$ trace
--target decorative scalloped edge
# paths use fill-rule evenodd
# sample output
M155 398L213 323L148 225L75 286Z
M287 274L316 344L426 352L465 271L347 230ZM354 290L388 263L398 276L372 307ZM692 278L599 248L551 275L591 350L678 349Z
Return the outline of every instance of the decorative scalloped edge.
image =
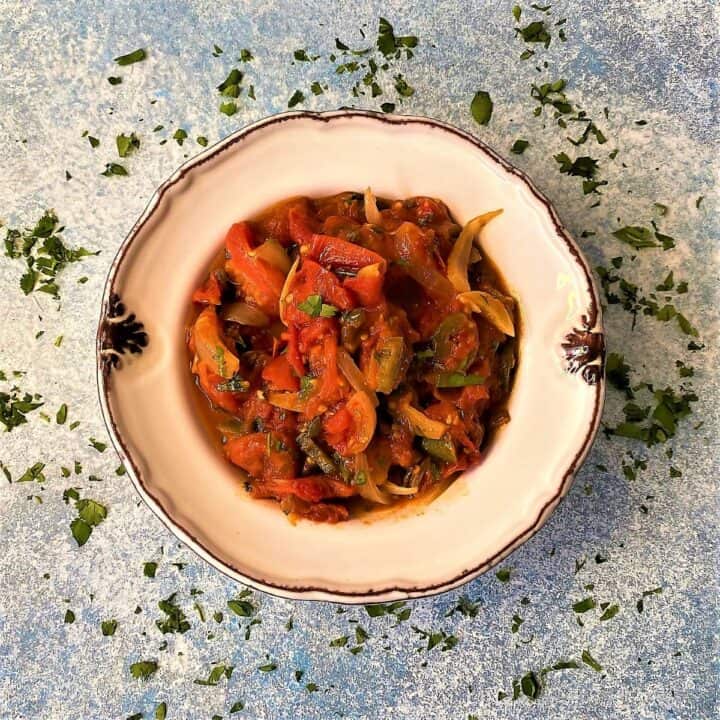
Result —
M119 369L122 364L123 357L126 353L135 354L141 354L150 341L148 335L144 330L143 322L138 321L134 313L128 313L118 294L113 292L108 299L106 310L99 329L99 353L103 374L106 378L113 369Z
M582 328L575 328L565 336L565 341L562 345L567 363L566 367L567 371L574 374L579 372L583 380L589 385L596 385L601 379L604 369L605 347L604 333L594 330L588 315L584 315L581 320Z

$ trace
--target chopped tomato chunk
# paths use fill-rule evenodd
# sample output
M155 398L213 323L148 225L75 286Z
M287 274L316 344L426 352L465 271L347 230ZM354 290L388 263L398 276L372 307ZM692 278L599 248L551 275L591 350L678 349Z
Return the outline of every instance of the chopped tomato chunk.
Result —
M279 310L279 299L285 279L282 271L254 255L252 229L248 223L242 222L233 225L227 235L225 241L227 256L225 268L232 281L237 284L247 301L255 304L268 315L277 317Z
M424 196L393 201L374 197L369 190L320 198L292 197L277 203L249 221L236 223L227 231L221 256L215 259L202 285L192 294L193 312L186 338L196 384L204 394L226 458L252 497L274 500L289 518L328 523L342 522L372 506L433 497L459 473L481 461L490 431L510 418L504 406L512 386L517 353L514 304L492 264L473 247L484 224L500 213L486 209L461 229L441 200Z

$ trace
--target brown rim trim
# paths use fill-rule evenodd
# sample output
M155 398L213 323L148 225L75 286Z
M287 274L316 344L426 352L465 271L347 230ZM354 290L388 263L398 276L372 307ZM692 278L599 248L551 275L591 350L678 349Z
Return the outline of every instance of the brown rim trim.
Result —
M157 497L148 490L117 427L109 402L109 384L103 369L102 349L104 327L111 308L111 297L118 295L114 286L121 263L139 232L158 208L165 194L190 172L259 130L296 119L307 119L327 123L348 118L363 117L392 125L423 125L452 134L472 144L508 172L520 179L547 210L557 233L584 274L591 302L583 319L583 327L602 336L601 312L596 288L587 264L575 242L562 224L552 204L523 171L515 167L476 137L447 123L423 117L384 114L372 111L345 109L320 113L308 111L281 113L256 122L238 131L187 162L159 187L119 248L108 272L101 307L101 313L96 339L98 392L103 418L114 446L124 461L133 470L129 474L144 501L165 526L178 537L178 532L214 560L216 569L236 581L240 581L272 594L272 590L298 595L315 593L328 596L320 599L332 602L334 598L369 599L382 595L402 594L408 597L426 596L449 590L480 575L536 534L570 487L575 473L587 455L598 429L604 396L604 351L599 354L598 379L593 385L595 393L592 419L579 449L562 477L556 492L543 506L530 526L496 553L477 565L441 582L423 586L391 586L350 592L309 585L284 585L251 576L218 557L204 546L202 542L167 515Z

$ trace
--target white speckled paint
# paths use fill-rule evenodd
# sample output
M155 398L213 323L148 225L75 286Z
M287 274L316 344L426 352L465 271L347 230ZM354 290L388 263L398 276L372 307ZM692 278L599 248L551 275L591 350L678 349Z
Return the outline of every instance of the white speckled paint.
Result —
M142 711L150 719L157 702L168 702L168 718L228 718L231 704L242 697L248 709L234 717L326 720L333 717L465 720L470 713L487 719L700 720L717 717L718 475L718 202L714 191L718 116L717 7L707 2L553 2L552 19L567 17L567 40L537 54L551 65L542 73L516 59L523 48L512 34L511 2L473 4L376 2L350 3L223 3L120 0L111 4L4 1L0 26L0 217L12 226L32 225L45 207L57 208L70 242L101 250L101 254L67 270L60 312L48 298L24 298L18 289L19 266L0 257L0 368L28 370L21 386L43 393L50 415L65 401L80 429L51 428L38 418L0 438L0 458L16 477L37 460L48 462L46 485L0 485L0 717L7 720L121 718ZM239 587L183 549L138 499L128 480L114 476L117 457L86 447L90 435L106 440L94 383L94 335L104 279L113 255L154 190L198 145L157 144L181 126L214 142L246 123L285 109L293 89L326 79L331 89L304 107L329 110L350 103L349 81L323 62L290 65L294 48L330 52L336 35L359 46L358 25L368 23L372 37L378 13L421 40L416 59L402 68L416 92L402 111L434 116L472 131L507 157L513 139L524 136L533 144L517 162L551 199L594 266L627 252L609 233L620 224L649 223L656 200L672 208L660 226L679 241L675 251L643 254L628 266L628 277L651 289L669 269L690 282L690 292L676 302L702 332L708 349L691 355L674 326L640 316L635 329L616 305L605 314L610 350L623 352L640 377L678 386L675 358L693 365L700 399L673 444L681 478L669 479L664 445L650 450L600 436L572 491L540 533L506 561L515 574L507 585L487 574L462 590L412 603L412 619L396 629L388 618L369 619L361 608L338 615L335 606L298 603L257 594L262 621L248 642L233 621L201 623L192 609L191 587L205 591L199 599L209 613L224 606ZM578 179L559 175L551 154L572 149L554 123L533 117L529 83L566 77L571 99L599 119L612 147L621 149L615 163L591 143L609 182L599 208L581 194ZM498 690L510 690L511 678L561 659L577 658L585 647L606 667L603 677L587 669L552 674L540 700L496 701ZM230 119L218 113L216 91L241 47L250 47L259 59L250 70L259 98ZM74 510L62 502L62 491L71 484L108 505L109 515L84 547L77 549L68 528ZM131 129L141 134L142 150L127 162L131 177L106 179L97 175L115 155L114 135ZM194 627L183 636L159 634L157 601L175 592ZM621 612L603 624L589 612L580 628L570 607L592 581L597 600L620 603ZM411 625L456 633L460 642L453 651L419 654ZM328 646L329 639L353 632L349 619L358 619L372 637L358 656ZM474 127L467 105L478 88L490 91L496 106L489 127ZM209 688L192 684L218 660L237 665L231 680ZM484 603L476 619L446 614L462 591ZM130 679L129 663L154 656L161 667L145 684ZM111 58L144 44L151 54L145 63L118 70ZM649 461L635 482L625 481L620 466L631 450ZM614 424L626 399L612 391L604 413ZM86 472L65 482L57 467L81 460ZM660 585L664 593L648 599L642 616L634 608L641 591ZM322 690L309 695L292 675L297 667ZM99 622L113 616L120 623L114 638L101 637ZM141 565L148 560L161 561L156 580L143 578ZM258 673L267 651L279 664L276 673ZM94 152L80 135L86 128L102 141ZM519 635L509 632L516 611L525 619ZM61 622L67 606L77 614L74 625ZM123 74L124 84L111 88L105 77ZM226 49L220 59L211 56L213 42ZM66 337L60 350L51 344L59 333ZM287 633L283 623L292 614L295 628ZM610 559L596 566L596 552ZM575 560L588 559L575 575ZM188 562L181 572L170 562ZM169 130L153 135L156 123Z

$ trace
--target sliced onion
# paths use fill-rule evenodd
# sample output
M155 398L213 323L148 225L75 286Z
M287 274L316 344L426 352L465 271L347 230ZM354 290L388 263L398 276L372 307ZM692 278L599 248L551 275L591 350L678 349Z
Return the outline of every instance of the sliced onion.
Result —
M398 485L390 481L384 483L383 487L388 492L394 495L401 495L408 496L413 495L417 493L419 489L418 487L406 487Z
M337 364L345 378L354 390L365 393L368 396L374 408L378 406L378 401L376 393L369 387L362 372L358 367L351 356L345 349L340 347L337 351Z
M357 274L357 277L362 278L377 278L383 274L384 274L386 267L386 263L383 259L384 262L367 265L360 269Z
M501 214L504 210L500 209L475 217L465 224L449 255L447 267L447 277L458 292L470 292L470 287L467 274L471 248L474 240L484 226L495 217Z
M249 431L247 424L238 420L233 418L234 419L229 419L219 424L218 429L224 436L239 436L247 434Z
M399 411L409 422L415 433L423 437L434 439L439 439L444 435L447 430L447 426L443 423L430 418L419 410L411 406L409 403L405 402L399 406Z
M458 294L458 299L469 306L473 311L482 315L493 325L502 332L509 336L514 337L515 333L513 318L506 305L502 300L487 292L477 290Z
M275 238L269 238L252 252L256 257L261 259L270 265L280 270L284 273L288 273L292 263L285 250Z
M241 301L237 301L223 308L221 315L224 320L238 323L244 325L255 327L265 327L269 325L270 321L267 315L258 308Z
M357 475L362 472L366 479L365 483L356 486L360 496L372 502L382 504L388 504L392 501L388 494L379 489L374 476L374 472L370 467L367 457L365 453L361 453L355 457L355 467Z
M198 315L192 330L194 346L198 360L207 364L215 374L225 378L231 378L239 369L239 360L225 344L221 336L220 323L213 306L209 306Z
M376 199L370 187L367 187L364 193L364 207L367 223L374 225L380 225L382 221L382 217L380 212L377 207Z
M306 401L302 400L297 392L270 392L267 397L269 404L294 412L304 412L306 405Z
M297 271L300 260L299 254L293 263L288 272L282 289L280 294L279 303L279 316L284 325L287 326L286 313L285 314L287 296L291 285Z
M365 392L359 391L353 394L346 404L346 408L350 413L353 418L354 424L354 431L352 440L348 444L348 451L353 454L357 453L364 452L370 443L374 435L377 423L377 417L375 408L368 396Z

